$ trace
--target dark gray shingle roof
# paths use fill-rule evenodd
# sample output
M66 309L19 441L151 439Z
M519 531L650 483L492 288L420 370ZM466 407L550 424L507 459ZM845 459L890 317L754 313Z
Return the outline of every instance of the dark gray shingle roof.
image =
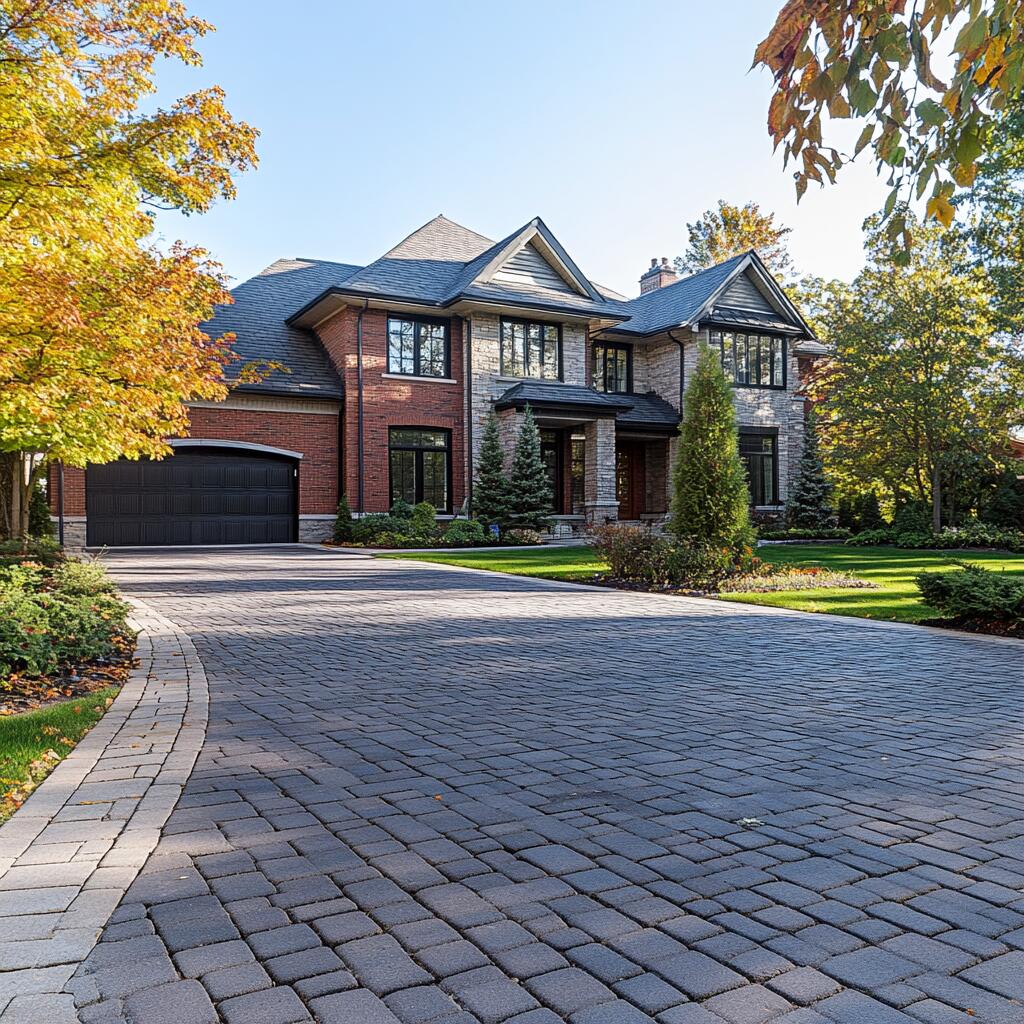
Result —
M687 323L693 318L748 254L743 253L717 265L684 278L674 283L654 290L621 304L629 315L629 320L610 329L616 333L647 335Z
M528 404L533 407L579 407L611 415L631 408L628 400L631 396L602 393L587 387L546 381L532 380L519 382L502 394L495 402L495 409L520 408Z
M342 392L341 382L319 341L312 332L285 325L285 318L331 286L339 284L358 270L358 266L319 260L281 259L233 289L234 304L219 307L213 318L201 326L212 338L230 331L236 334L234 349L242 359L227 370L230 377L244 361L273 360L287 367L291 373L274 371L261 383L240 385L237 390L247 392L270 392L320 398L338 398Z
M652 391L642 394L631 394L619 396L630 401L631 409L617 414L617 423L624 426L641 426L665 428L676 428L680 420L679 414L671 404Z

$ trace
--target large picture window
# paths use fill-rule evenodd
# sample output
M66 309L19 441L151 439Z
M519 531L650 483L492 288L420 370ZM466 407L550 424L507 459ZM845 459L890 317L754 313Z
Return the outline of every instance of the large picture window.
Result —
M450 483L450 432L446 430L401 427L389 429L389 451L390 491L392 504L400 499L412 504L427 502L440 512L451 511Z
M507 376L557 380L561 378L561 329L558 325L511 319L502 319L500 327L501 333L501 373Z
M592 386L597 390L608 393L627 393L631 391L632 382L631 377L631 346L622 344L599 343L593 346Z
M720 350L723 368L728 379L738 386L772 388L786 388L786 341L783 337L749 334L726 331L711 331L710 336L711 346Z
M389 317L387 322L388 348L387 368L389 373L415 376L438 377L443 378L449 376L448 324L442 321L435 321Z
M778 475L777 468L777 435L773 433L763 433L740 429L739 435L739 454L746 468L752 506L778 505L777 486Z

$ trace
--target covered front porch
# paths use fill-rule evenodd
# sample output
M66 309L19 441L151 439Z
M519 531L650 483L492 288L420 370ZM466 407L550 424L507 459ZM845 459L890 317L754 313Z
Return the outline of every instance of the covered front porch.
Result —
M672 438L676 428L668 419L676 413L670 408L657 410L662 422L649 422L652 411L641 401L645 396L603 394L582 386L518 384L495 403L505 449L511 453L525 407L529 405L540 431L542 456L549 474L553 496L555 534L564 534L616 521L659 522L668 510Z

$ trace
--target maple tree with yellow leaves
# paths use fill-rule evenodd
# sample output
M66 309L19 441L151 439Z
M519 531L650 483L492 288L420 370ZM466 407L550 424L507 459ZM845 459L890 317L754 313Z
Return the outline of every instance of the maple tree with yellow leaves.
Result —
M120 457L163 456L168 450L163 439L187 429L187 400L224 398L232 337L210 338L198 328L218 303L230 301L220 269L203 250L180 243L162 249L151 239L156 208L200 214L219 198L235 196L234 176L255 164L256 130L228 114L221 89L214 87L185 96L166 108L141 111L142 102L154 91L154 68L161 58L200 64L196 41L213 28L175 0L0 0L0 536L25 536L30 489L47 458L78 466Z

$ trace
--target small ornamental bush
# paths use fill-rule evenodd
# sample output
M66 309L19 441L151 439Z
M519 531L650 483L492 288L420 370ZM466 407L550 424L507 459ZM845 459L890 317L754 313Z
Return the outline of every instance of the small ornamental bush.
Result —
M413 535L426 538L432 537L436 531L436 509L428 502L421 502L414 506L410 518L410 528Z
M118 597L113 584L99 564L68 561L54 567L30 562L0 568L0 690L13 673L31 676L45 675L108 656L114 651L115 640L126 633L127 605Z
M594 530L595 549L609 564L611 577L622 582L653 587L675 586L705 589L714 589L724 580L736 574L756 571L760 564L749 548L737 550L695 543L677 542L656 535L641 527L605 526Z
M508 530L502 539L502 542L517 545L537 545L543 543L544 537L536 530L526 527L518 527Z
M371 513L358 518L353 522L351 539L355 544L372 545L377 544L379 536L386 533L394 534L403 532L403 527L408 525L387 513Z
M352 541L354 522L351 510L346 496L342 495L337 507L337 512L332 531L332 540L338 544L344 544Z
M47 566L55 565L63 560L65 556L57 540L51 537L39 537L37 538L28 538L25 543L17 539L0 542L0 571L4 566L17 565L27 560Z
M1024 579L1001 572L994 572L969 563L958 563L960 568L947 572L928 572L919 574L915 581L923 599L946 616L955 619L995 622L1017 627L1024 625Z
M446 546L482 546L488 542L488 535L483 524L477 520L458 519L451 522L440 539Z
M393 519L407 523L411 523L413 518L414 510L413 506L403 499L399 498L391 505L390 514Z

